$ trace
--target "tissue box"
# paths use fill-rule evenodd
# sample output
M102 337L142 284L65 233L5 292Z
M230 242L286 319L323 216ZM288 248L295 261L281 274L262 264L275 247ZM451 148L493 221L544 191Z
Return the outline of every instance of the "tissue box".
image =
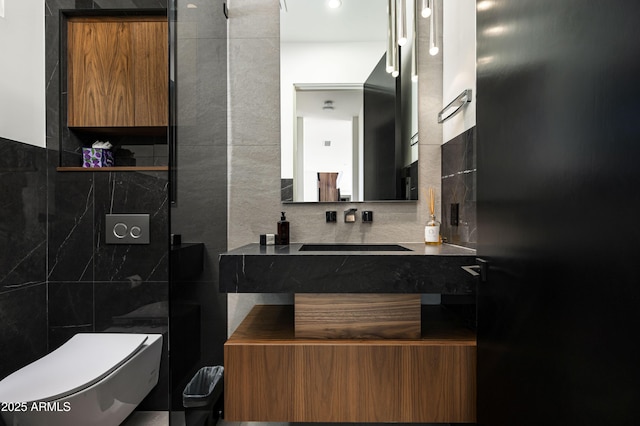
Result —
M111 151L103 148L82 148L83 158L83 168L91 168L108 167L114 165L113 154Z

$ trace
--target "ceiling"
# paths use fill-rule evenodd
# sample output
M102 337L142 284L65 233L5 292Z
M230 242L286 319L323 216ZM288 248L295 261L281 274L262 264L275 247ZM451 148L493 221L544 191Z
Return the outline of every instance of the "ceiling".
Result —
M296 93L296 110L297 116L303 117L329 119L336 120L351 120L352 118L361 114L363 99L363 94L362 90L346 89L348 90L309 90L311 91L299 90ZM324 101L332 101L334 110L323 110Z
M328 0L280 0L281 8L281 42L324 42L365 41L385 41L387 33L387 0L342 0L342 7L335 9L330 9L327 5Z

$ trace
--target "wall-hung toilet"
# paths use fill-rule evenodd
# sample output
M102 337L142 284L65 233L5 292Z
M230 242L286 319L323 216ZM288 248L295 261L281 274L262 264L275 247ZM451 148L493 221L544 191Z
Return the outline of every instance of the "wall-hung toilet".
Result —
M3 409L1 414L7 426L118 426L132 412L157 383L162 349L162 334L90 333L81 333L74 336L58 349L15 372L0 381L0 403Z

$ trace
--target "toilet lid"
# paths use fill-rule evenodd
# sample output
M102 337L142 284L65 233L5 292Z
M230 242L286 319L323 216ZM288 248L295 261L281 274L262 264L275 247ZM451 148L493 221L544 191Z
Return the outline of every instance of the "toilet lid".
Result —
M8 376L0 382L0 402L20 402L49 401L61 398L92 385L108 375L125 362L144 344L148 336L141 334L107 333L81 333L75 335L66 343L54 351Z

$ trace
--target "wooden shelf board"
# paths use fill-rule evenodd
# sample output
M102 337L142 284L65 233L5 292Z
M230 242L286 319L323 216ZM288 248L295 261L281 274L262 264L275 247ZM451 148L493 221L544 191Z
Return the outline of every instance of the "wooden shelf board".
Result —
M77 167L57 167L56 170L63 172L75 171L90 172L106 172L129 171L168 171L168 166L115 166L113 167L97 167L93 168Z
M294 327L294 307L290 305L256 305L228 340L227 345L252 343L261 344L310 344L351 345L356 344L369 345L384 344L413 345L436 345L477 346L477 341L475 332L451 320L450 315L441 306L422 306L422 335L420 339L325 339L295 338Z

